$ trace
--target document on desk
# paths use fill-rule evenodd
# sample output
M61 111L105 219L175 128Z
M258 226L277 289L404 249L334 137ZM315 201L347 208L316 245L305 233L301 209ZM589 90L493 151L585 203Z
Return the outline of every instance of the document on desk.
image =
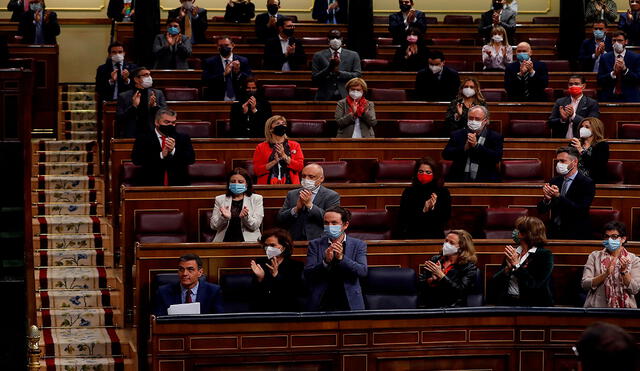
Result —
M200 305L199 301L194 303L176 304L170 306L167 311L169 316L170 315L194 314L200 314Z

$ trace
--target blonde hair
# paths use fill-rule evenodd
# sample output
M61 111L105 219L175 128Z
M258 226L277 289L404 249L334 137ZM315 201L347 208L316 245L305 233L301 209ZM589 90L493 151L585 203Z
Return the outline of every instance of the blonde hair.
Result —
M546 232L546 228L544 224L540 219L536 217L526 216L522 216L517 219L515 223L515 228L524 236L520 239L527 243L529 248L534 247L541 247L547 244Z
M593 137L593 142L592 140L591 145L595 145L599 142L604 140L604 123L599 118L593 117L588 117L583 119L580 123L579 128L582 127L583 122L589 122L590 124Z
M446 234L454 234L458 236L459 240L458 246L459 248L458 255L457 264L465 264L469 262L476 264L477 258L472 237L468 231L460 229L458 230L451 230Z
M499 33L502 35L503 39L501 43L504 47L509 47L508 40L507 32L506 31L503 27L498 25L493 27L490 35L492 36ZM489 42L491 45L493 42L492 38Z
M265 132L265 138L266 142L270 143L274 143L273 138L273 133L271 132L272 126L272 125L278 121L282 121L286 124L287 122L285 117L280 115L275 115L271 117L265 122L264 134ZM285 134L283 138L288 139L287 135Z
M357 85L361 86L363 90L363 94L367 92L367 85L365 81L361 78L353 78L347 82L345 86L345 87L348 91L352 86L356 86Z
M474 104L483 104L487 102L484 96L481 91L480 83L477 78L471 76L462 79L458 92L457 96L457 100L464 99L463 91L465 83L469 81L473 82L476 93L474 96Z

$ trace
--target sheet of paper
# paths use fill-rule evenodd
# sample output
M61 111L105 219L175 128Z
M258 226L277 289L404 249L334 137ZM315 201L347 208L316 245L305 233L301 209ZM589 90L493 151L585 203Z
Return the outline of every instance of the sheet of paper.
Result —
M199 301L194 303L177 304L171 305L168 309L168 315L172 315L193 314L200 314L200 305Z

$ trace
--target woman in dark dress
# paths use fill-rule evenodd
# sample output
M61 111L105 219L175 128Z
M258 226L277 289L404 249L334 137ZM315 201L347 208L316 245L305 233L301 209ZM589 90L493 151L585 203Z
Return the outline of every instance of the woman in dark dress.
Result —
M572 138L570 145L576 148L580 153L578 169L581 174L591 178L597 184L607 183L607 168L609 157L609 145L604 139L604 124L599 118L590 117L582 120L579 126L579 138Z
M424 69L427 64L429 49L426 45L423 34L419 28L412 27L408 30L406 38L401 45L396 51L393 62L394 67L398 70L403 71L411 71L416 72L422 69Z
M470 108L479 105L486 106L486 101L481 91L480 84L478 80L474 77L468 77L462 80L457 96L449 105L445 117L445 125L449 131L454 131L466 127L468 119L468 112Z

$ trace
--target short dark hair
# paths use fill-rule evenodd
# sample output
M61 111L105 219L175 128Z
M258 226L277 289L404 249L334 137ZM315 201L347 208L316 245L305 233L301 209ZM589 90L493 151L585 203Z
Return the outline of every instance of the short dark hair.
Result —
M179 262L185 262L192 261L196 261L198 268L201 269L203 265L201 258L196 254L190 253L188 254L183 255L179 258Z
M441 185L441 176L442 168L440 164L430 157L423 157L417 160L416 160L413 173L412 182L413 186L417 186L421 185L417 177L417 173L421 165L427 165L431 167L433 173L433 177L432 184Z
M612 38L619 36L623 36L626 41L627 39L627 34L623 31L619 30L612 32Z
M229 189L230 180L233 175L241 175L245 179L247 186L246 195L251 196L253 192L253 182L251 177L249 173L246 169L240 167L236 167L228 174L227 179L227 191L226 195L231 196L233 195Z
M243 90L246 89L247 85L250 83L255 83L257 87L258 83L258 81L256 77L252 76L249 76L241 80L241 86Z
M611 221L606 223L603 227L603 234L607 232L605 231L616 230L620 236L626 236L626 226L624 223L617 221Z
M137 75L143 70L149 70L148 68L144 66L141 66L131 71L131 75L135 78L139 76Z
M174 22L179 24L180 26L180 23L177 18L168 18L165 24L166 25L168 26L169 24L174 23Z
M604 24L605 28L608 27L608 22L605 20L598 20L593 22L592 27L596 25L597 24Z
M341 216L341 220L343 224L351 221L352 215L352 213L347 209L340 206L334 206L327 209L325 210L325 214L329 212L332 212L337 213Z
M638 348L633 337L623 329L616 325L603 322L596 322L588 327L583 333L576 345L577 354L584 371L598 371L607 369L625 371L634 371L638 369L639 363Z
M428 57L428 59L440 59L443 61L445 61L445 56L443 52L436 50L429 52Z
M293 253L293 248L294 246L292 237L288 231L280 228L272 228L263 232L259 242L262 246L266 246L266 240L270 237L277 237L278 243L284 247L284 250L282 254L285 257L290 257Z
M114 41L110 43L108 47L108 53L111 53L111 49L114 47L123 47L124 49L124 44L118 41Z
M282 17L281 17L277 20L276 25L278 27L283 27L285 22L289 21L293 22L294 21L293 18L286 16Z
M562 153L566 153L570 156L575 157L573 158L579 159L580 155L577 149L573 147L565 146L566 147L561 147L556 150L556 155Z
M216 43L218 42L218 41L227 39L233 43L234 43L233 39L229 36L227 35L223 35L218 37L217 36Z
M570 75L569 79L580 79L582 84L585 84L587 82L584 76L580 74L573 74L571 75Z
M328 39L332 39L336 37L341 38L342 38L342 33L337 29L333 29L329 31L327 35Z

